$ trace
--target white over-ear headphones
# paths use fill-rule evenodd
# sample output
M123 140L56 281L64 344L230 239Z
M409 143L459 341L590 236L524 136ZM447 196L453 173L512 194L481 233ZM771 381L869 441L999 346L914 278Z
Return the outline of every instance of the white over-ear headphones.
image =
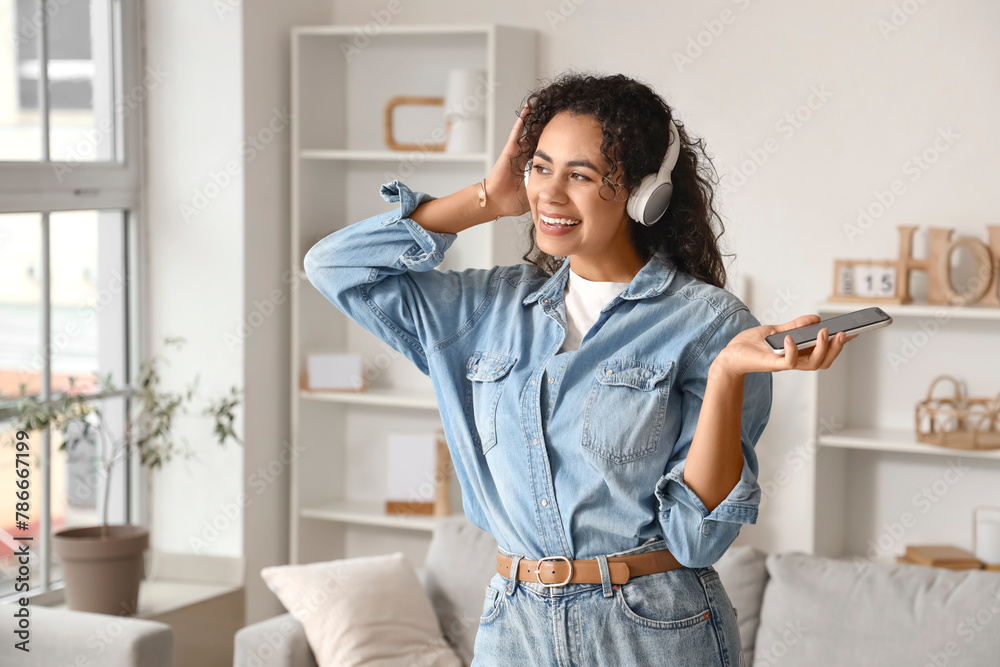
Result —
M651 226L664 215L669 205L672 193L671 173L677 162L680 150L680 141L676 126L671 119L669 123L669 147L658 171L645 176L634 194L629 197L626 206L627 213L633 219L646 226ZM533 162L529 160L525 167L524 174L525 185L527 186Z

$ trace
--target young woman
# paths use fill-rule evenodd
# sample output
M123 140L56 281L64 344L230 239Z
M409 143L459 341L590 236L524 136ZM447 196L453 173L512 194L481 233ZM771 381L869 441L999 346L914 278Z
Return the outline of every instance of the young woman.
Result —
M644 84L624 76L590 76L570 72L529 95L501 155L484 181L440 198L412 191L397 180L382 186L381 195L400 208L342 228L316 243L304 259L308 278L338 309L399 351L432 378L468 519L498 540L497 572L487 585L473 665L611 665L742 666L744 661L734 609L713 566L737 536L742 524L756 522L760 494L755 446L770 416L773 371L827 369L846 343L843 333L829 341L824 328L815 347L800 353L787 337L784 356L771 353L764 336L819 321L818 315L805 315L780 325L761 325L740 300L724 289L725 272L713 229L713 173L701 140L692 141L663 99ZM461 230L530 211L533 223L527 263L455 272L434 270ZM673 178L669 206L657 221L628 206L643 178L662 170Z

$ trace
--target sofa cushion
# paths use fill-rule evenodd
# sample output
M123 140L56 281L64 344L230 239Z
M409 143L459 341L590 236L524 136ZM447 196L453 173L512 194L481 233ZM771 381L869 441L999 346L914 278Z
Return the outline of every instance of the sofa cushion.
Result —
M292 616L302 624L309 645L319 667L371 665L408 667L415 664L431 667L460 667L459 658L444 640L430 603L412 565L402 552L392 554L341 559L327 562L267 567L262 569L261 576Z
M1000 573L981 570L956 571L911 564L872 563L820 557L797 552L770 554L765 563L770 577L764 595L754 665L786 664L801 667L850 665L854 667L894 665L969 667L1000 664L1000 577Z
M460 515L442 519L435 527L424 564L425 587L437 614L445 638L466 665L471 663L476 635L482 610L484 592L496 570L497 541L491 535L472 524L466 517Z
M737 617L743 650L747 666L752 664L763 596L768 577L766 566L767 553L749 545L732 546L714 566L737 612Z

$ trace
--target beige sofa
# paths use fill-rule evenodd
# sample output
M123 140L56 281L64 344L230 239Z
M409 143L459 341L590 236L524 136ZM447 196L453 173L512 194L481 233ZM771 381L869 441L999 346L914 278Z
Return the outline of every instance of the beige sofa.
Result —
M916 565L859 563L792 552L769 555L750 546L731 547L715 567L736 608L747 666L787 665L791 667L1000 667L1000 572L953 571ZM496 541L460 516L443 522L435 529L424 568L417 570L433 604L443 632L467 666L470 662L486 584L495 571ZM300 625L288 613L241 629L235 637L235 667L317 667Z

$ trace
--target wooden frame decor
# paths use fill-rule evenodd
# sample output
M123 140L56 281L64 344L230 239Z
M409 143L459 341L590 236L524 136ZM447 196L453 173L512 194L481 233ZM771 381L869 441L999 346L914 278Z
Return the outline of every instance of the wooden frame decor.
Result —
M940 375L932 381L926 399L917 404L915 413L917 441L944 447L972 450L995 449L1000 448L1000 393L995 399L977 398L967 398L962 384L950 375ZM934 387L942 380L951 382L954 388L954 398L933 398Z
M863 300L870 303L898 304L897 291L897 262L890 260L851 260L837 259L835 263L835 294L843 298L848 297L852 300Z
M430 105L445 106L445 97L396 96L387 101L384 112L384 137L386 145L392 150L405 151L420 151L443 152L446 147L446 142L438 143L404 143L396 141L394 135L393 114L396 107L404 105ZM448 123L446 130L446 137L450 129L450 119L446 119Z
M899 257L894 260L838 259L834 261L834 288L829 300L835 302L857 302L901 305L913 303L909 288L911 272L918 270L928 272L927 304L965 306L977 303L983 306L1000 307L1000 226L987 226L989 240L988 245L975 237L960 237L952 239L954 228L929 227L928 257L924 259L912 258L913 235L917 226L898 226L899 238ZM975 275L967 281L966 290L958 291L953 281L950 267L952 254L957 248L966 248L971 252L975 265Z

